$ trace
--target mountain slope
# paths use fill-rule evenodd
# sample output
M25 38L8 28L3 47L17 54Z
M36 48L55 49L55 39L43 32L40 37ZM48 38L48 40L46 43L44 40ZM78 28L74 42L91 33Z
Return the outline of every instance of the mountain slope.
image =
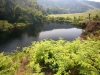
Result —
M81 0L80 2L81 4L86 5L91 8L94 9L99 9L94 6L90 4L86 3L86 1L82 2Z
M87 1L87 0L38 0L38 4L43 6L43 7L47 8L48 11L47 12L49 11L49 12L51 12L51 13L56 13L57 14L57 13L80 13L80 12L84 12L90 9L100 8L99 7L97 7L98 6L98 4L100 5L100 3L97 3L97 2L91 2L91 1ZM59 11L59 10L63 12L56 12ZM56 11L54 9L56 9ZM55 12L53 12L54 10ZM93 3L95 3L93 4ZM49 8L49 10L48 9ZM96 5L97 5L97 6Z
M84 1L84 3L88 3L87 4L99 9L100 9L100 2L88 1Z

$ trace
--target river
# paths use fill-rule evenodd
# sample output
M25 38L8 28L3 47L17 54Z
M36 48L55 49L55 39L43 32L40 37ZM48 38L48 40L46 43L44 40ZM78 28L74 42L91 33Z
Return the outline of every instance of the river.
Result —
M58 40L59 38L63 38L65 40L71 41L78 37L82 34L82 29L80 29L74 26L69 23L64 23L60 24L56 23L45 23L47 24L42 25L44 24L33 24L23 28L20 28L12 30L6 32L0 33L0 52L10 52L14 50L15 50L20 47L20 49L23 47L30 45L31 43L35 41L39 41L45 39L49 39Z

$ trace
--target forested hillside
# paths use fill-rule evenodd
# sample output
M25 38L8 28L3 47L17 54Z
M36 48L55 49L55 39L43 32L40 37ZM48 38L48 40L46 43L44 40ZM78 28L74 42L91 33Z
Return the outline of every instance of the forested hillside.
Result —
M100 8L100 3L86 0L38 0L38 4L39 4L45 7L46 9L47 7L47 13L53 14L51 13L55 14L62 13L79 13L87 11L91 9L95 9L93 8L92 7L92 6L96 8Z
M41 11L41 7L38 5L36 0L0 0L0 20L6 20L11 23L20 22L25 22L23 23L28 22L35 22L40 21L43 16Z

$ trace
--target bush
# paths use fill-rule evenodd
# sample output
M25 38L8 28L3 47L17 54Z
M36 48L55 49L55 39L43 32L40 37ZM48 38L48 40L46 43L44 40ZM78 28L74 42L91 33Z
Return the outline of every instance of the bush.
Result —
M19 75L20 72L20 75L42 75L49 74L49 73L53 75L99 75L100 73L100 40L96 40L94 41L90 39L86 40L81 40L77 39L71 42L61 39L57 41L51 40L43 40L39 42L36 42L32 43L32 45L28 47L24 47L22 51L21 52L17 51L18 52L7 54L9 55L4 55L4 53L0 53L0 75L17 75L15 74ZM24 72L24 74L21 74L21 72ZM19 70L22 69L22 71ZM19 73L17 72L20 71Z
M6 31L13 28L13 25L7 22L9 21L6 20L0 20L0 30L2 31Z
M24 52L25 51L30 54L30 66L34 69L39 70L36 72L41 72L41 69L43 68L39 67L43 65L45 66L52 70L52 74L57 75L99 75L100 73L100 41L93 41L89 39L84 41L76 40L72 42L69 42L64 40L52 41L54 40L47 41L49 40L44 40L40 42L36 42L32 44L32 46L24 48ZM36 65L38 66L35 66Z
M16 62L13 62L12 58L13 60L13 57L9 55L4 55L4 53L0 53L0 75L13 75L16 70L17 69L19 64L18 64L17 60Z

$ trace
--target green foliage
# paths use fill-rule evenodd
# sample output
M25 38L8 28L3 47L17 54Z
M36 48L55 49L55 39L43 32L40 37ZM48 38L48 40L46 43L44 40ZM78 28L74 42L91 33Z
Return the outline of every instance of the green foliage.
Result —
M31 21L31 23L39 21L37 22L41 22L41 19L45 16L43 16L41 7L38 5L36 0L2 0L4 1L0 1L0 20L6 20L11 23L16 23L21 22L25 23L26 21L30 23Z
M0 31L6 31L14 28L26 26L26 25L27 24L32 23L38 23L39 22L40 23L44 21L46 21L46 19L44 15L42 13L42 7L41 7L38 5L36 0L1 0L0 3ZM24 23L25 23L26 23L25 25Z
M27 26L26 25L25 23L17 23L17 27Z
M9 21L6 20L0 20L0 31L7 31L16 27L19 28L17 27L22 27L27 25L24 23L18 23L12 24L7 22Z
M7 22L9 21L6 20L0 20L0 29L1 31L5 31L13 28L13 25Z
M0 53L0 75L13 75L18 66L18 62L16 60L15 64L12 60L12 57L10 55L6 56L5 57L4 53Z
M47 71L43 71L44 67L45 67L48 69L46 70L51 69L50 73L51 72L54 75L87 75L99 75L100 73L100 40L92 40L88 38L88 40L81 40L77 39L71 42L61 39L57 41L51 40L43 40L39 42L34 42L28 47L24 47L22 51L18 51L10 53L11 54L4 55L4 53L0 53L0 75L12 75L16 73L20 68L21 65L23 69L24 68L27 67L27 68L23 70L26 70L26 75L45 75L45 72ZM28 61L27 59L28 56Z
M53 72L53 74L58 75L63 75L61 74L68 75L75 73L75 75L80 75L78 74L87 75L99 75L100 71L100 49L99 44L100 46L100 42L99 40L97 41L93 41L89 39L84 41L76 40L72 42L70 42L60 39L62 40L54 41L52 40L48 41L50 40L45 40L38 42L34 42L32 45L32 46L24 48L24 52L25 51L30 54L30 66L34 69L36 68L37 71L35 72L41 72L40 66L43 65L49 66L50 70L51 68Z

